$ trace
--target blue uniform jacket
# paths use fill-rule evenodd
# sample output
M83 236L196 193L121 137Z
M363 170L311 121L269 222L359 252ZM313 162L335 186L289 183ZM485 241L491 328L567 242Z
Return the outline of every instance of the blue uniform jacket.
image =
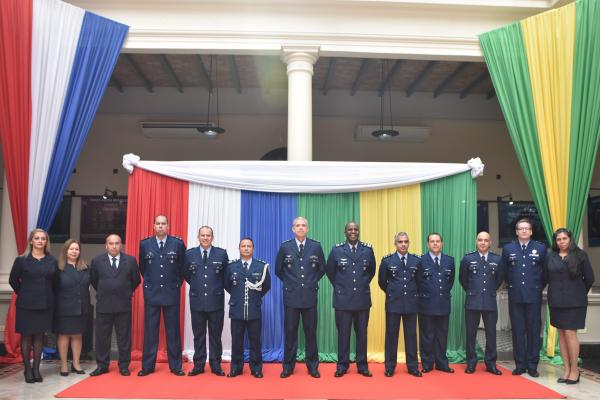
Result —
M202 260L202 248L199 246L188 250L185 255L185 259L183 272L184 278L189 285L189 295L190 309L193 311L210 312L224 309L224 280L225 270L229 262L228 256L226 250L218 247L212 246L205 266Z
M505 269L504 277L508 285L509 301L517 303L540 303L542 298L542 291L545 286L543 270L543 265L546 254L546 248L544 244L530 239L524 253L519 242L514 241L504 246L502 254L502 262Z
M356 252L353 254L347 241L337 245L333 246L328 258L326 268L326 273L333 286L333 308L341 310L363 310L371 307L370 282L375 274L376 268L376 264L374 254L371 246L362 242L358 242L356 246Z
M459 275L459 280L466 293L465 309L469 310L492 311L497 311L496 292L502 283L503 279L502 274L503 269L500 255L489 252L485 264L481 259L479 252L473 252L465 255L461 261Z
M309 308L317 306L318 283L325 272L325 260L323 251L319 242L306 237L303 257L301 259L295 239L288 240L281 244L277 255L275 273L281 280L283 284L284 305L293 308Z
M183 267L185 256L185 246L183 241L179 238L171 236L167 236L162 253L159 249L155 235L144 239L140 242L139 263L140 269L143 279L143 286L144 300L146 304L153 305L169 306L179 304L180 298L180 289L183 279Z
M426 315L441 316L450 314L451 306L451 291L455 277L455 269L454 258L442 253L440 254L439 269L435 264L429 253L422 255L420 267L417 272L417 276L419 295L419 312Z
M379 269L378 280L379 286L386 294L386 301L385 306L386 312L405 314L418 313L418 296L417 273L419 269L421 261L419 257L409 253L406 256L406 268L402 265L401 258L396 251L382 258Z
M268 268L265 270L265 277L260 291L251 289L247 289L247 302L246 299L245 281L247 280L252 283L257 283L262 279L263 273L266 267L266 263L260 260L253 258L248 272L244 272L242 260L234 260L227 266L225 274L225 288L230 294L229 307L229 315L230 319L245 320L253 320L261 318L261 313L262 297L269 291L271 284L270 274Z

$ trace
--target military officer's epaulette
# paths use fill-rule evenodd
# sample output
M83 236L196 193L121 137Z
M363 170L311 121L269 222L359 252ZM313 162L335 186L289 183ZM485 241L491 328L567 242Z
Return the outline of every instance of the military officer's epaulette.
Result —
M494 252L489 251L488 254L491 255L498 256L500 255Z
M372 248L372 245L369 243L364 242L360 242L361 244L367 247Z
M183 239L177 236L170 236L173 237L175 239L179 240L179 241L183 242Z
M474 255L478 253L478 251L472 251L474 252L470 252L465 255Z
M254 258L254 260L258 261L264 264L268 264L267 262L261 259Z
M320 244L320 241L319 241L315 239L310 238L306 238L306 239Z
M342 247L347 244L345 243L347 242L342 242L337 244L336 243L335 247Z
M391 252L393 253L390 253L384 256L383 258L387 258L392 256L396 254L396 252Z
M239 261L241 259L237 258L239 259L234 259L229 261L229 264L232 264Z
M293 239L284 240L282 243L282 244L294 241L296 239L291 238Z
M152 238L156 238L154 237L156 236L152 235L147 237L143 239L141 240L143 241L148 240Z

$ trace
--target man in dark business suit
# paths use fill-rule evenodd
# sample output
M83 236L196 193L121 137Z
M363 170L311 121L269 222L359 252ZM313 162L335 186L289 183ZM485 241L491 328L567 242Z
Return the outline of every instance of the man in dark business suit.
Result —
M229 262L226 250L212 245L213 239L213 229L208 226L203 226L199 229L198 236L199 246L188 250L186 254L183 274L186 281L189 285L189 301L191 313L192 330L194 335L194 367L187 375L193 376L203 373L206 361L206 333L208 325L209 343L209 363L212 373L221 376L225 375L221 367L222 344L221 339L224 320L224 280L225 270Z
M285 339L283 369L279 377L286 378L292 374L295 366L297 350L297 335L300 316L302 317L305 339L306 355L305 359L309 374L315 378L320 378L316 333L317 325L317 306L318 282L324 274L325 268L325 260L322 248L318 241L307 238L308 228L308 221L302 217L298 217L293 220L292 229L296 238L281 243L276 260L276 274L283 282L284 322Z
M385 377L393 377L397 364L397 356L399 329L402 320L403 326L407 370L409 374L416 377L421 377L422 373L418 370L417 347L417 326L418 296L417 273L420 267L421 259L417 256L409 253L409 235L405 232L399 232L394 238L396 252L383 257L379 268L378 281L380 288L385 291L386 297L385 307L386 313L385 348Z
M156 215L154 222L154 235L140 241L140 270L144 280L143 286L144 300L144 340L142 362L142 369L138 372L138 376L147 376L154 371L157 355L159 336L160 316L162 311L165 328L168 360L170 372L177 376L184 376L185 374L182 369L182 351L180 329L180 290L183 279L183 267L186 249L183 241L179 238L168 235L168 218L163 215Z
M121 238L115 234L107 236L105 244L107 252L97 256L92 261L90 267L90 281L96 292L96 334L95 347L97 367L90 375L97 376L108 372L110 358L112 331L114 325L117 338L119 371L122 376L130 376L129 370L131 347L131 316L132 296L135 290L140 283L140 276L137 263L135 258L121 252Z
M455 277L455 269L454 258L441 252L443 244L441 235L437 233L430 233L427 238L429 252L421 256L420 268L417 272L417 278L419 293L419 340L422 368L422 373L429 373L433 368L448 373L453 373L454 369L449 366L449 361L446 354L449 318L451 307L451 291Z
M333 304L338 335L338 359L335 377L340 377L347 373L349 366L350 342L351 332L353 323L356 336L356 361L358 373L366 377L371 377L372 373L368 370L367 355L367 331L371 304L370 282L375 274L376 268L375 258L371 245L359 241L359 225L352 221L345 225L344 233L347 241L334 245L327 260L326 273L333 286Z

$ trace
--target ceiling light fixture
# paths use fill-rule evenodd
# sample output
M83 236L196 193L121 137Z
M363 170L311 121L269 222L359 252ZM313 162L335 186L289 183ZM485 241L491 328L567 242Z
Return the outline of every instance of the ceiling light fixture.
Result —
M208 136L216 136L225 133L225 129L220 126L219 99L218 69L217 62L217 56L210 55L210 59L209 72L209 80L212 80L213 62L215 67L215 84L214 89L216 93L216 125L210 124L210 112L212 96L212 92L209 86L208 93L208 101L206 121L206 126L196 128L198 131Z
M380 120L379 129L372 132L372 136L382 140L400 135L398 131L394 129L393 124L392 112L391 95L391 81L387 86L388 97L389 101L389 114L390 120L389 127L384 127L384 115L385 95L385 91L381 94L380 98ZM388 60L382 60L381 65L381 83L383 86L385 77L389 72L388 69Z

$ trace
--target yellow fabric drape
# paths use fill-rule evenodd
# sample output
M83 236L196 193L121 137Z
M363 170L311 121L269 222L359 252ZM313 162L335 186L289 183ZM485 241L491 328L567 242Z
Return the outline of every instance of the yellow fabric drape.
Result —
M566 226L567 218L567 198L570 148L571 110L574 47L576 20L576 9L575 3L523 20L521 24L529 68L543 171L553 230ZM553 326L548 328L546 353L552 357L555 352L556 330Z
M403 231L408 232L410 239L410 251L419 254L422 247L421 242L421 205L420 184L397 188L365 192L360 192L360 206L361 238L373 245L378 268L382 257L394 251L395 247L393 238L396 233ZM372 362L384 362L385 326L385 293L378 287L377 274L371 283L371 296L373 305L370 314L368 334L368 359ZM404 341L401 327L400 334L398 360L404 362Z

